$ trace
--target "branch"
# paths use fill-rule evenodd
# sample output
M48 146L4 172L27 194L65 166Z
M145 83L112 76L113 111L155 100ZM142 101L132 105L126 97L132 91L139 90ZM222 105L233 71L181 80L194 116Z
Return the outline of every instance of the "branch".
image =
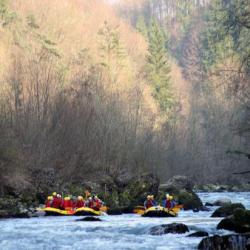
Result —
M234 151L229 150L225 152L228 154L234 154L243 155L247 157L249 160L250 158L250 153L246 153L241 151L236 150Z
M245 171L241 172L237 172L233 173L235 175L239 175L243 174L250 173L250 171Z

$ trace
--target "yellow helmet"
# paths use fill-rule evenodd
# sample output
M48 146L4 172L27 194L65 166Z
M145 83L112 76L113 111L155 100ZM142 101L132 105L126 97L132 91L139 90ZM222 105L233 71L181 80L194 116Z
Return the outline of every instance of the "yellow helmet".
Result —
M55 196L58 194L55 192L53 192L52 195Z
M70 201L70 197L65 197L64 200L68 201L69 199Z
M169 196L169 200L173 200L173 196Z
M153 199L154 199L154 195L151 195L150 198Z
M54 198L52 196L48 196L47 198L48 200L52 200Z
M82 196L78 196L78 200L83 200L83 197Z

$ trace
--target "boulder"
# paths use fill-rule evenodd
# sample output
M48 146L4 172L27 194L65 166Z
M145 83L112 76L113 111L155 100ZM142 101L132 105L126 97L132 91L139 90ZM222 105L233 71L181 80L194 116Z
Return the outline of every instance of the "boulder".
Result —
M122 210L118 208L116 209L109 209L107 212L108 215L121 215L122 214Z
M158 193L159 184L159 180L158 177L153 174L147 174L147 173L142 175L138 178L133 178L128 185L124 188L122 193L121 194L121 198L120 202L125 204L123 205L128 205L127 202L129 199L129 205L133 207L139 204L139 205L144 203L145 197L149 194L155 195L155 197Z
M200 211L204 211L208 212L212 210L211 209L205 206L203 206L200 210Z
M250 232L250 210L247 210L239 208L234 211L233 215L230 216L224 219L217 225L217 229L223 229L237 232L238 233L243 233Z
M183 190L176 194L175 195L179 203L183 205L184 210L192 210L196 209L197 210L201 210L203 207L202 201L200 199L197 194L196 194L192 191L187 191Z
M204 231L203 231L198 231L194 233L188 235L187 237L205 237L210 235L206 232Z
M135 206L139 205L143 205L145 199L148 194L152 194L156 196L158 193L159 181L158 177L152 174L146 173L138 177L131 178L129 181L127 180L123 182L117 180L117 179L113 182L109 181L109 184L105 185L107 193L99 196L103 197L109 207L113 210L120 210L124 213L132 213Z
M250 234L243 234L239 235L235 234L236 235L231 235L221 236L217 235L210 237L205 238L199 243L198 248L200 250L220 250L224 249L229 250L238 250L249 249Z
M96 222L103 221L99 218L95 217L86 217L82 219L79 219L75 220L79 222L80 221L85 221L90 222L88 221Z
M207 202L205 204L206 207L211 206L215 206L211 203Z
M226 198L222 198L218 200L217 200L212 204L215 206L222 206L227 205L232 203L230 199Z
M241 209L245 209L245 207L240 203L235 203L231 204L228 204L224 205L221 207L215 210L211 217L226 217L232 215L236 209L240 208Z
M150 230L150 234L153 235L161 235L170 233L175 234L182 234L188 232L190 232L189 231L188 227L184 224L180 223L174 223L170 224L165 224L153 227Z
M212 211L211 210L211 209L205 206L203 206L199 208L194 208L193 211L194 212L196 213L201 211L206 212Z

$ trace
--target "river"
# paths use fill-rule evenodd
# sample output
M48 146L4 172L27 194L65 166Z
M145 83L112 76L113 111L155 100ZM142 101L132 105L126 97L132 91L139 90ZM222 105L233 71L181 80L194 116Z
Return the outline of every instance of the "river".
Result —
M77 222L75 217L43 217L27 219L10 219L0 220L0 250L13 250L17 249L22 250L55 250L59 249L66 250L78 249L91 250L99 249L106 250L127 250L131 249L142 250L147 250L196 249L202 238L195 238L185 237L189 234L198 230L204 230L211 234L226 234L231 232L220 230L216 230L216 226L222 218L210 218L212 211L195 213L191 211L180 211L178 218L143 218L139 215L127 214L115 216L101 216L102 222ZM189 228L191 232L181 235L171 234L160 236L153 236L149 235L149 229L154 226L167 223L180 222L186 224ZM250 209L250 192L245 193L198 193L203 202L212 202L220 198L229 198L234 202L240 202ZM213 206L212 210L217 208Z

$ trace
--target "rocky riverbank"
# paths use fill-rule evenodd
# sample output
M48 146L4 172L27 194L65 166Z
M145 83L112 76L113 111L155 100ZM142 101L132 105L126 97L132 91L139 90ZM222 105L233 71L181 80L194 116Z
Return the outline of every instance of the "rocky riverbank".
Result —
M110 176L102 179L102 181L96 182L84 182L77 184L67 185L57 189L51 188L43 192L39 189L38 191L34 188L19 190L6 186L4 195L1 196L0 201L0 218L6 218L15 217L19 218L23 217L25 218L36 215L35 208L44 203L47 195L55 190L58 191L75 196L82 195L86 189L93 193L98 194L101 199L105 201L108 207L110 208L109 213L111 214L132 213L134 206L143 205L145 198L148 194L153 194L157 201L161 202L164 198L166 193L172 194L179 203L182 204L185 210L193 210L197 211L205 209L202 202L192 189L194 187L188 179L188 178L181 176L174 177L170 180L162 187L158 178L152 174L144 174L140 176L131 178L129 176L123 175L115 178Z
M194 185L194 191L197 192L250 192L250 183L243 183L239 184L228 185L214 184L208 184L198 185Z
M48 222L51 226L55 223L62 225L65 221L66 225L63 235L69 233L69 224L73 231L69 234L74 236L79 245L83 238L78 238L84 231L88 237L98 238L104 244L103 240L106 236L107 230L110 231L110 239L125 238L130 237L133 242L133 247L142 240L149 239L145 243L145 249L154 249L149 246L161 246L165 244L169 244L169 239L172 243L172 249L177 249L182 246L192 246L193 248L199 246L200 249L239 249L242 245L247 246L249 239L247 235L249 227L249 211L250 205L249 200L249 193L198 193L204 204L210 205L210 211L195 211L195 214L191 209L180 212L179 216L175 218L143 218L137 215L129 214L125 214L117 216L103 216L99 219L93 217L78 221L72 217L48 218L36 218L17 220L1 220L2 225L10 226L12 224L15 229L15 224L19 223L17 227L14 231L18 237L21 225L27 231L27 235L32 235L33 225L36 224L36 230L41 230L41 236L34 235L31 237L42 238L42 232L48 228ZM2 218L13 217L25 218L38 215L34 212L29 200L25 203L24 197L17 197L6 196L5 199L0 199ZM193 189L184 182L184 177L174 177L164 188L169 188L174 185L181 192L188 192ZM113 212L117 209L115 214L122 214L121 206L112 206ZM156 198L165 193L160 186ZM10 205L19 209L6 209ZM234 244L234 248L229 244L233 239ZM230 230L226 236L224 229ZM6 234L2 234L2 239L6 239ZM174 233L177 240L172 241ZM27 225L30 225L31 230L27 230ZM78 192L75 186L71 188ZM27 209L21 204L26 204ZM10 229L12 235L14 229ZM56 232L50 230L52 234ZM16 243L11 242L11 246ZM236 203L237 202L242 202L242 204ZM88 244L87 240L84 244ZM217 248L213 248L216 244ZM158 242L161 236L160 243Z
M202 202L195 192L196 191L201 189L208 192L222 191L229 190L229 187L222 185L218 186L213 184L200 186L195 186L191 180L184 176L175 176L164 184L160 184L159 180L154 174L147 173L137 177L132 177L126 174L121 174L115 177L107 176L97 181L84 181L82 182L58 186L58 184L47 187L44 191L41 188L37 189L30 184L28 185L16 188L17 187L8 186L2 187L2 192L0 198L0 218L13 217L27 217L35 215L35 207L37 207L44 202L48 194L56 190L61 192L75 196L82 194L87 190L99 195L101 199L103 199L110 208L109 214L131 213L134 207L139 205L143 205L145 198L148 194L153 194L158 202L163 200L166 193L172 194L179 203L183 205L184 210L194 210L195 212L209 209L208 206L213 205L222 205L227 201L223 200L213 204L207 204L203 205ZM238 190L244 187L244 191L248 189L248 184L243 185L237 189ZM233 190L236 190L234 186Z

